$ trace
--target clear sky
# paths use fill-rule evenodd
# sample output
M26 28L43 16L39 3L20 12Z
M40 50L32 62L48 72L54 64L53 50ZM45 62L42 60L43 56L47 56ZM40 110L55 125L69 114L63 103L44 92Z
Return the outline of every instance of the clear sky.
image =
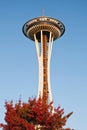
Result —
M86 130L87 120L87 63L87 0L0 0L0 122L4 122L4 115L5 111L4 104L5 100L9 101L12 100L16 103L20 97L24 102L27 102L28 98L37 96L38 80L38 65L36 51L34 42L28 39L23 35L22 31L22 27L25 22L32 18L37 17L42 15L42 11L44 8L44 15L56 18L63 22L66 28L64 35L59 39L54 42L53 46L51 62L51 83L54 102L55 107L60 106L65 109L65 115L69 112L73 111L74 113L70 118L67 123L67 127L73 128L76 130Z

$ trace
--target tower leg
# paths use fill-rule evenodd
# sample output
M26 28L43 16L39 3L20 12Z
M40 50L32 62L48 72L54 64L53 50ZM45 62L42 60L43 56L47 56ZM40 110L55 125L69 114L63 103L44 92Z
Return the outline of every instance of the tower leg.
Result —
M34 37L36 48L38 60L39 70L39 78L38 93L38 99L39 97L43 98L44 102L47 103L48 103L48 99L50 103L51 101L52 103L52 94L51 90L50 77L50 65L51 55L52 49L53 39L52 32L49 32L41 30L40 35L41 42L40 43L37 39L37 34L34 34Z

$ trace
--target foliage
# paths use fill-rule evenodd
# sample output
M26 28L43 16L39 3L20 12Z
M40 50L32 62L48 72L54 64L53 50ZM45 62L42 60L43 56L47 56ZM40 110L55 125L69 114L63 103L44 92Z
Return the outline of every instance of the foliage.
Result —
M68 128L64 129L64 127L66 124L66 122L69 117L72 113L72 112L65 116L63 116L64 112L64 109L61 109L59 105L58 108L54 109L53 108L53 103L48 104L44 104L42 101L42 99L38 99L37 101L34 97L34 99L30 99L29 98L28 103L22 103L20 99L15 105L13 105L13 101L12 100L9 104L9 102L5 102L6 111L5 116L5 120L6 124L0 124L0 127L4 129L2 130L72 130Z

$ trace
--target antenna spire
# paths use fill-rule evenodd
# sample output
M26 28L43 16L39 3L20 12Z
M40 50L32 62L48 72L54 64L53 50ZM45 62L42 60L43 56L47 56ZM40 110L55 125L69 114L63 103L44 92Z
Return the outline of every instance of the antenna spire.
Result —
M44 7L42 10L42 16L44 16Z

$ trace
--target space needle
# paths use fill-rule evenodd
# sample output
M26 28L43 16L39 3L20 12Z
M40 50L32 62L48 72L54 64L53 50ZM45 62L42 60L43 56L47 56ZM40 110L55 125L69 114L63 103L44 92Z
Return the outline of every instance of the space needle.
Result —
M42 98L44 102L44 103L48 104L46 103L53 101L52 96L51 86L50 79L50 63L52 51L53 40L54 41L58 38L59 38L64 34L65 30L64 24L60 21L56 19L50 17L42 16L40 17L39 17L31 19L24 24L22 30L25 36L30 39L34 41L36 46L37 58L38 58L39 74L38 91L38 98Z

